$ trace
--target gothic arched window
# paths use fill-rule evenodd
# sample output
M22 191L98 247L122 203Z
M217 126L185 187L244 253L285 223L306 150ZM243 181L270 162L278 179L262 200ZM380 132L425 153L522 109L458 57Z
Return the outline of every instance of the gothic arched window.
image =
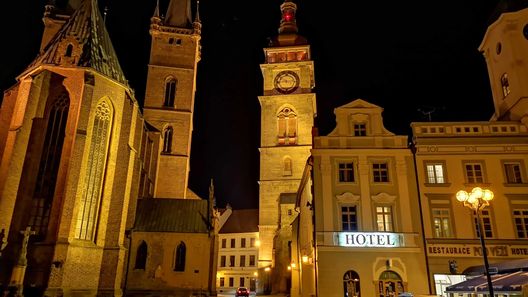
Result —
M289 107L285 107L277 114L278 132L278 143L281 145L286 145L295 144L297 141L297 116L293 110Z
M47 125L44 143L42 150L41 155L32 202L32 207L30 213L30 220L29 224L37 233L41 238L45 235L49 221L50 211L53 199L61 157L70 102L67 93L64 92L58 96L56 100L51 105L47 114Z
M135 269L145 269L146 265L147 257L148 253L148 249L147 245L145 241L142 241L138 247L137 250L135 262Z
M501 84L503 93L503 97L506 97L510 92L509 80L508 77L507 73L504 73L501 78Z
M102 101L97 105L90 139L91 143L89 149L83 190L80 203L75 234L75 238L86 240L94 240L95 236L96 224L102 192L102 188L106 165L113 113L111 106L108 101Z
M65 55L66 57L70 57L72 56L73 46L72 44L68 44L67 48L66 49Z
M186 247L184 242L181 242L177 247L175 253L174 271L184 271L185 269L186 251Z
M163 135L163 153L171 153L172 149L173 127L172 129L172 126L167 126L169 127L165 128Z
M174 107L176 94L177 88L177 80L173 78L170 78L166 80L165 85L165 95L164 106L167 107Z

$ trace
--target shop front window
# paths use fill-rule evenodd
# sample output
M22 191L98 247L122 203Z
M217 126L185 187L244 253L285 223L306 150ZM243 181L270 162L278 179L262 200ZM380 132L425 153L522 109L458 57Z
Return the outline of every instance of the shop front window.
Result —
M379 278L378 285L378 297L397 297L401 293L405 292L404 284L400 276L394 271L387 270L382 272Z

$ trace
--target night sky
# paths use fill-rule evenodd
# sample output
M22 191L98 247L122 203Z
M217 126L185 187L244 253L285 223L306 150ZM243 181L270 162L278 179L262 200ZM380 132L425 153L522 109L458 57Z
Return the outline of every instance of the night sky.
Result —
M329 134L335 125L333 109L358 98L383 107L385 128L397 134L410 135L410 122L428 120L428 111L433 121L489 120L493 108L485 61L478 48L498 1L485 0L375 1L343 1L297 0L297 21L299 32L310 42L314 63L318 114L315 121L321 135ZM263 48L268 45L268 38L276 35L279 25L281 0L200 0L200 15L202 22L202 59L199 63L195 107L193 141L191 156L190 188L202 197L207 197L210 178L214 179L218 207L223 207L229 202L235 209L258 208L259 148L260 109L257 96L262 95L262 80L259 64L264 61ZM156 0L99 0L101 7L108 6L107 27L125 75L134 89L139 103L143 101L150 43L149 26ZM0 34L3 54L0 58L0 92L13 85L16 77L38 53L42 31L43 0L4 0L0 12ZM162 8L169 1L161 0Z

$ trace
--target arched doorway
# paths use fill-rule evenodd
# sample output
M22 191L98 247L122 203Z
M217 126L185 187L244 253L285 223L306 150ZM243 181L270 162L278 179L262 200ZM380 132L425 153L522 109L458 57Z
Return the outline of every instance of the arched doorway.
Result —
M378 285L378 297L397 297L400 293L405 292L405 285L402 280L399 274L395 272L390 270L385 270L387 271L382 272L379 278Z
M344 297L360 297L360 285L359 276L355 271L351 270L350 270L345 273L343 278L344 292Z

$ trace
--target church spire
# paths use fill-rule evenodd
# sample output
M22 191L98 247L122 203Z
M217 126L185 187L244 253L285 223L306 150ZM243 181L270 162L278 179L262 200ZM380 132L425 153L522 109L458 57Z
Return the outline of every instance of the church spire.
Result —
M160 18L159 7L159 0L157 0L156 5L153 16L153 18Z
M190 0L170 0L167 10L166 17L164 21L164 25L173 27L188 28L192 22L191 5Z
M194 33L199 35L201 34L201 30L202 26L199 14L199 0L197 0L196 5L196 12L195 19L193 23L193 25Z

